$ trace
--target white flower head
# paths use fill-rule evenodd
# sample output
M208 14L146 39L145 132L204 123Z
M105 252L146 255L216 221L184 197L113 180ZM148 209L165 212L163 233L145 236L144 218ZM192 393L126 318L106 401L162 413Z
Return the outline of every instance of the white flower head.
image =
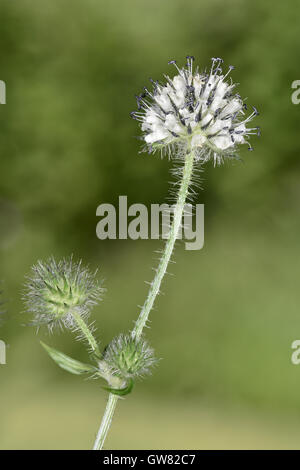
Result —
M176 149L184 152L187 147L191 148L195 153L196 159L203 162L212 159L216 163L220 163L226 158L237 158L237 145L248 143L248 149L253 150L248 141L248 136L252 134L260 135L259 127L248 127L249 123L258 113L256 108L246 117L247 106L235 91L236 86L228 77L234 67L230 65L228 71L224 74L222 68L223 59L217 58L212 58L212 64L209 72L199 72L198 67L193 71L194 56L187 56L187 65L180 69L174 60L168 62L176 67L177 74L172 78L165 75L166 82L161 84L150 79L153 86L152 92L145 88L143 93L137 97L138 111L130 113L132 117L140 122L146 147L149 153L159 150L172 156Z

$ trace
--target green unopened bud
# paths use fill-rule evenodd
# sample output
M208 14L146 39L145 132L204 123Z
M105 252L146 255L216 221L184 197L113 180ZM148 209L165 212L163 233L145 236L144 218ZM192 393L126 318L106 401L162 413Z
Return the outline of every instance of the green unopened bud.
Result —
M124 335L122 334L114 339L107 347L104 353L103 359L109 368L112 374L126 380L145 375L150 373L151 368L157 361L155 358L153 349L149 347L148 343L142 339L137 340L130 335Z
M74 314L83 318L87 318L90 312L91 307L99 301L102 290L95 280L95 275L91 273L86 269L82 267L81 262L73 262L72 257L68 260L64 259L57 263L52 257L45 263L39 262L32 269L33 275L29 280L26 286L26 291L25 300L29 311L35 315L32 324L39 326L43 324L47 324L51 331L54 326L65 326L71 328L75 327L74 318Z

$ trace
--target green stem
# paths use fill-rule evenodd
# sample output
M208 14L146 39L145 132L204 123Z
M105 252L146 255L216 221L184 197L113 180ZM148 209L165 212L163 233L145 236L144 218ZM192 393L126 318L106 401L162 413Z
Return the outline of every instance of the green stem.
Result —
M132 332L132 337L140 338L147 321L155 300L160 291L160 287L173 251L181 223L183 213L192 177L194 161L194 152L189 149L186 154L180 187L177 200L174 211L173 221L171 227L169 237L166 243L165 248L153 281L151 284L149 292L143 307L134 328ZM99 429L94 447L94 450L101 450L111 423L118 397L110 393L102 422Z
M108 400L104 414L102 420L94 445L93 450L100 450L102 449L109 429L112 421L113 416L116 406L118 400L118 396L114 394L110 393L108 399Z
M73 317L76 322L78 327L81 331L89 344L93 352L100 356L100 351L97 342L90 329L83 319L82 318L78 313L73 311L72 314Z
M171 257L177 237L180 226L185 205L192 176L194 159L194 155L193 151L186 154L185 164L183 170L181 183L176 204L174 210L173 222L170 231L169 237L166 243L165 248L153 281L151 284L149 292L140 314L131 335L139 339L147 322L150 312L152 309L156 298L159 293L161 284Z

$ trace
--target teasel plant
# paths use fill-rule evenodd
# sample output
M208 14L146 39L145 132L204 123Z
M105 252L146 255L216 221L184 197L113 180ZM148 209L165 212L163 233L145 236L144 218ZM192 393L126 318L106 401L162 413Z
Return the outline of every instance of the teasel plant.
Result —
M153 155L157 152L176 163L177 186L176 197L169 233L145 301L131 331L115 337L102 351L99 340L95 335L95 324L90 322L91 309L102 299L103 288L96 275L71 258L56 262L53 257L44 263L38 262L27 281L24 295L27 308L33 315L32 324L38 327L45 324L51 332L57 327L70 329L86 343L91 363L82 363L43 343L42 345L51 357L60 367L74 374L87 374L105 381L104 389L108 392L108 400L93 449L102 450L119 399L130 393L137 378L149 374L157 362L152 349L145 338L144 331L170 261L182 222L186 202L195 195L195 175L202 171L205 163L210 161L217 166L226 161L239 159L238 150L240 144L247 144L249 151L254 150L248 141L252 135L260 135L260 127L251 127L250 122L259 114L255 106L248 112L246 103L236 91L236 85L230 78L230 73L235 67L231 66L223 73L223 59L213 58L209 71L200 71L194 64L194 56L187 56L187 62L181 69L173 59L169 63L175 70L175 76L164 75L164 82L151 80L151 90L145 87L142 93L137 96L137 110L131 113L131 117L139 122L142 132L143 150Z

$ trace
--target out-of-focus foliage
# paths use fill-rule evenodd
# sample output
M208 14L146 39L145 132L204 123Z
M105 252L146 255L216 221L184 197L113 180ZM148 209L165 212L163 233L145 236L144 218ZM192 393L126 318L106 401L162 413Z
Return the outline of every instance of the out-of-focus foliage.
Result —
M0 6L1 20L0 77L7 85L7 104L0 107L0 279L4 279L9 319L0 334L10 345L6 366L1 366L1 404L16 414L4 414L5 447L33 445L22 441L13 424L16 417L29 414L34 422L40 422L47 407L47 397L42 391L51 382L57 385L58 406L65 407L62 383L74 390L81 379L64 373L54 366L44 353L31 329L21 329L19 312L23 309L19 294L24 277L38 258L73 255L100 269L106 279L107 295L96 313L104 347L114 335L131 327L147 291L144 281L152 277L153 251L161 248L161 241L99 241L96 237L96 207L103 202L117 204L119 195L128 195L128 202L161 203L167 199L171 162L139 153L138 128L128 115L136 106L134 97L148 82L149 77L160 80L165 72L172 73L166 61L175 57L182 64L186 55L193 54L201 67L208 67L212 56L224 57L225 65L235 64L234 80L240 83L238 92L261 111L255 124L262 127L262 137L252 139L255 152L241 151L243 162L218 168L207 165L197 201L205 203L205 247L199 252L184 251L184 245L178 245L171 272L176 276L166 278L156 309L152 314L152 329L147 332L158 356L163 358L153 376L137 387L134 393L142 400L151 395L153 411L160 398L173 396L172 416L187 398L196 405L205 402L258 407L264 412L300 412L300 368L291 364L291 342L300 337L299 287L299 196L300 142L298 138L300 105L291 103L292 81L299 79L299 2L228 0L121 1L85 0L20 1L2 0ZM67 334L45 340L74 357L84 356L83 350ZM29 408L18 398L18 394L34 393L34 402ZM102 393L92 381L80 388L81 393L94 386L95 395ZM230 417L232 425L242 430L244 425ZM181 426L189 427L179 412ZM63 446L53 436L52 446ZM124 445L134 447L134 443L126 441ZM117 428L119 443L122 430ZM266 446L273 446L266 437Z

